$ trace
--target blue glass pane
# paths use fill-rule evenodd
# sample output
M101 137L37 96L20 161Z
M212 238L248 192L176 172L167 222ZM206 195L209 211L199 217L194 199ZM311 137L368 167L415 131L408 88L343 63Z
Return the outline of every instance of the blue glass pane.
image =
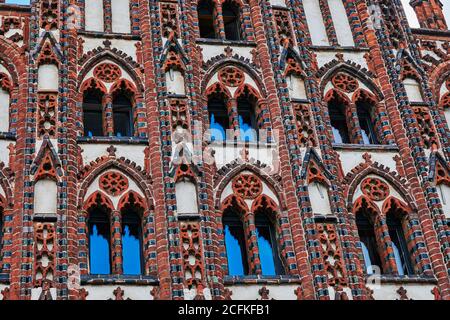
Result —
M13 4L28 5L30 4L30 0L6 0L5 4Z
M94 224L91 229L89 242L90 246L90 274L110 274L110 251L109 242L107 237L104 232L99 232L100 227L96 224Z
M226 132L223 126L219 123L215 121L215 115L213 114L211 114L210 123L211 141L224 141L226 137Z
M124 274L131 275L141 275L141 244L140 244L138 228L136 227L125 225L123 229L122 239L123 261L123 270Z
M256 230L260 258L262 270L262 274L266 276L271 276L276 275L274 259L274 254L270 237L270 228L268 227L259 226Z
M244 123L242 116L239 116L240 139L243 141L248 142L255 142L257 141L257 137L256 130L255 131L251 124L245 123Z
M360 242L364 258L365 266L366 266L367 274L371 275L372 274L374 273L370 256L369 252L366 246L363 242Z
M338 128L332 127L333 135L334 139L334 143L338 144L342 144L343 142L343 140L340 132Z
M232 276L241 276L245 274L244 269L242 250L241 245L240 247L239 239L234 235L232 233L229 226L225 225L224 231L225 235L225 240L226 250L228 262L228 274Z
M393 250L396 263L397 267L398 275L403 276L404 274L404 268L400 253L399 249L398 248L394 242L392 242Z

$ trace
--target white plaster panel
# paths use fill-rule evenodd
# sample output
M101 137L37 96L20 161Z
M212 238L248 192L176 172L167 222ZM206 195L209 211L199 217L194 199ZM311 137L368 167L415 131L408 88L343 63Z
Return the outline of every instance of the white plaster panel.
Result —
M345 52L339 51L316 51L316 56L319 68L323 67L326 64L332 61L332 60L336 60L336 54L341 53L344 55L344 59L345 61L349 60L356 63L357 65L361 65L364 68L368 69L367 61L364 59L365 52L355 52L343 51Z
M10 153L8 147L11 144L15 145L16 144L11 141L5 140L0 140L0 162L2 162L6 165L4 166L9 166L9 155Z
M111 0L112 27L112 31L115 33L130 33L131 31L130 9L130 5L129 0Z
M123 157L132 161L143 168L144 166L144 161L145 153L144 155L145 146L141 145L115 145L116 151L116 155L118 158ZM92 161L96 160L97 158L108 154L109 153L105 150L110 146L105 144L80 144L83 151L82 154L84 165L88 164Z
M3 296L1 292L6 288L9 286L1 284L0 285L0 300L4 299L3 298Z
M191 289L186 289L185 287L184 292L184 299L189 301L194 299L195 298L197 294L197 290L195 288ZM212 296L210 290L211 289L205 288L203 290L203 295L205 298L205 300L212 300Z
M450 108L448 108L444 111L444 115L447 122L448 127L450 128Z
M91 184L86 192L84 199L86 201L89 197L91 195L95 192L100 190L101 191L99 183L99 180L102 175L107 172L117 172L128 178L129 188L122 193L117 196L112 196L108 195L108 196L112 203L114 207L114 208L118 208L118 205L120 200L124 194L130 190L132 190L139 194L141 197L145 198L144 194L143 193L140 188L132 178L125 173L119 170L116 170L112 169L101 173L99 176L97 176ZM106 193L102 191L105 195Z
M56 65L52 64L44 64L40 66L39 65L38 74L38 91L58 91L59 85L59 81L58 68Z
M377 162L387 167L392 171L396 171L396 163L392 158L399 154L394 151L369 151L363 150L359 151L355 150L338 150L343 170L345 174L349 173L352 169L364 161L362 157L364 153L369 153L372 157L373 162Z
M270 4L273 6L286 7L286 3L285 0L270 0Z
M400 296L396 291L401 287L407 290L407 294L408 298L415 300L434 300L434 296L430 291L436 286L428 284L397 284L383 283L378 286L371 285L373 284L368 284L368 287L373 290L373 297L377 300L399 300Z
M302 78L299 77L294 75L291 75L286 78L287 84L289 91L290 97L293 99L307 99L306 89L305 84Z
M103 0L89 0L85 2L85 30L89 31L104 32Z
M342 0L328 0L328 2L335 29L338 42L341 46L354 46L353 34L350 26L348 17Z
M450 187L444 184L440 184L442 185L437 186L438 192L441 202L445 216L448 219L450 219Z
M40 295L42 292L42 288L33 288L31 292L31 300L38 300ZM56 300L57 296L57 292L56 288L50 288L50 292L53 299Z
M421 92L420 85L415 79L407 78L403 81L403 82L407 95L408 99L412 102L423 102L423 97Z
M9 130L9 114L10 100L10 96L8 92L2 89L0 89L0 132L8 132Z
M214 157L217 168L220 168L233 161L242 157L241 156L243 146L238 145L234 146L231 142L230 145L226 146L215 144L211 144L210 146L215 152ZM260 162L269 166L273 165L273 151L276 150L275 147L250 145L247 149L249 159L259 160Z
M178 181L175 188L176 190L177 210L177 214L189 214L198 213L197 192L196 187L193 182L187 181Z
M121 51L125 53L129 56L135 61L137 61L136 50L135 46L138 41L134 40L122 39L109 39L111 42L111 48L116 48ZM84 42L83 45L83 52L86 53L98 47L104 47L103 41L106 39L102 38L99 38L83 37Z
M440 92L440 97L441 97L446 93L448 92L447 87L445 82L441 85Z
M328 188L324 185L317 182L314 182L308 185L308 191L311 203L312 209L314 214L327 215L331 215L332 211L330 205L330 201L328 193Z
M36 182L34 189L34 214L56 214L57 210L57 187L56 182L50 179L43 179Z
M106 300L110 299L115 300L114 291L119 285L115 284L116 285L87 285L82 287L89 293L85 300ZM153 290L153 286L133 285L120 284L120 287L124 292L124 299L139 300L153 300L153 296L149 293Z
M304 7L307 22L313 45L322 46L329 46L329 43L327 34L321 11L319 0L307 0L302 2Z
M183 74L179 71L169 70L170 71L166 72L166 76L167 92L170 94L177 94L184 95L185 93L185 83Z
M262 299L258 292L263 286L263 285L234 285L232 286L227 286L227 288L231 290L233 294L232 295L233 300L251 300ZM288 284L284 285L264 285L264 286L269 290L269 298L272 298L276 300L296 300L297 298L294 292L299 286L299 284Z
M203 59L205 62L214 57L225 53L224 50L229 45L224 45L216 44L212 45L206 44L202 44L199 46L203 49L202 51ZM237 54L245 58L252 60L252 56L251 51L255 48L251 46L240 46L238 47L233 47L233 54Z

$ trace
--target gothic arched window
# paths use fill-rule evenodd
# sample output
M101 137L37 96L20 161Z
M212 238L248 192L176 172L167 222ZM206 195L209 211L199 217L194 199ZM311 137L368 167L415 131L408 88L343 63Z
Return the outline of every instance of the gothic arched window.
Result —
M142 250L142 232L141 219L137 209L133 206L128 206L122 210L122 246L123 268L123 273L127 275L138 275L142 274L143 267Z
M198 22L200 34L200 38L213 39L217 38L215 30L214 21L214 3L210 0L201 0L198 5L197 9L198 15Z
M225 38L228 40L241 40L240 9L238 5L233 2L228 0L222 4L222 13L225 30Z
M122 90L118 94L114 96L113 103L113 117L114 135L118 137L130 137L134 135L133 129L134 125L133 120L133 110L131 98L127 93Z
M341 98L340 98L335 94L332 99L328 103L328 107L331 125L334 139L334 143L341 144L346 144L351 143L347 122L345 114L345 105Z
M247 257L245 236L242 222L231 206L224 211L222 220L225 243L228 265L228 274L232 276L243 276L249 274L249 269Z
M386 220L392 244L394 257L396 262L398 275L410 275L414 274L414 270L412 265L411 258L406 241L404 233L401 219L399 217L399 213L394 209L390 209L386 214Z
M369 215L370 213L366 210L363 206L359 211L355 213L356 217L356 223L358 231L360 242L361 248L363 253L367 274L373 274L377 270L373 270L373 266L377 266L381 272L383 272L381 259L379 254L377 242L374 225L370 219Z
M104 136L103 125L103 105L102 107L103 94L100 90L96 89L89 89L84 92L83 103L83 118L84 132L84 136L88 137L99 136Z
M96 205L89 210L88 226L89 238L89 258L90 274L111 274L111 269L110 230L109 211L102 206Z
M210 124L211 136L211 141L222 141L226 140L226 130L230 128L230 124L228 112L227 107L227 100L224 94L215 93L215 94L208 96L208 111Z
M260 259L262 271L262 275L269 276L280 275L284 274L284 269L279 255L275 227L268 217L264 209L259 209L255 214L255 223L258 245Z
M379 143L375 130L372 113L373 111L373 106L368 99L359 99L356 103L357 112L361 133L362 138L363 140L363 144L368 145L375 145Z

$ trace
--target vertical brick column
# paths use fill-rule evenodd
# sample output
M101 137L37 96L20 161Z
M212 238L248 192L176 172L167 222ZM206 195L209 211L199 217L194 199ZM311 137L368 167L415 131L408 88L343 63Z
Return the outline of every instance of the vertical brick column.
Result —
M123 274L122 248L122 234L121 215L120 211L114 210L111 214L111 250L112 270L111 270L113 274Z

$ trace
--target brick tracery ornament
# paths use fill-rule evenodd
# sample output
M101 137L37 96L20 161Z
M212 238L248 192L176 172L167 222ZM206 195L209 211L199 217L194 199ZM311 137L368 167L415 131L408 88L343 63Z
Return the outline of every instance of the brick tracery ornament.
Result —
M349 93L355 91L359 88L359 84L357 80L353 77L347 74L343 73L339 73L332 78L332 82L334 86L335 87Z
M449 78L447 79L446 79L445 83L447 90L449 90L450 92L450 78Z
M444 110L450 108L450 92L448 93L446 93L441 99L440 106L441 104L441 106Z
M286 60L286 66L285 75L287 76L292 74L294 75L301 76L302 74L302 69L299 63L292 57L288 57Z
M202 256L202 247L200 233L200 224L197 222L181 222L180 225L183 260L185 284L188 289L199 289L203 288L203 284L204 268Z
M431 116L427 107L421 106L414 106L413 108L422 138L424 142L426 148L429 149L433 146L438 146L438 140L435 129L434 129Z
M316 143L311 115L308 105L304 104L294 104L294 110L298 133L298 140L300 145L304 147L309 147L307 146L315 147Z
M180 71L180 72L184 70L183 64L180 56L176 51L172 49L167 54L163 69L164 69L166 73L169 69L176 70Z
M125 192L128 189L129 185L128 179L120 173L115 171L111 171L104 174L100 177L99 182L100 188L108 194L112 196L118 196Z
M40 137L47 135L52 138L56 136L56 120L57 100L58 96L57 93L47 93L43 94L38 94L38 106L39 110L38 117L38 132Z
M315 181L327 184L328 181L322 172L322 171L319 166L315 161L311 161L309 164L307 174L307 180L308 184Z
M329 286L347 286L347 278L345 272L345 264L343 260L342 252L337 234L336 226L333 224L318 224L317 227L319 233L319 237L322 250L322 254L327 275L327 282Z
M178 19L178 15L177 13L178 7L176 3L161 3L161 21L162 33L164 37L169 38L170 35L173 34L173 36L178 37L178 30L179 26Z
M117 80L122 76L122 72L119 66L116 65L111 63L103 63L97 66L96 66L93 72L95 78L97 78L105 82L110 83L111 83Z
M34 269L33 288L42 288L42 292L40 298L48 300L51 299L50 289L53 285L53 283L55 268L56 236L54 223L35 223L34 228Z
M364 179L361 184L361 188L362 192L372 200L375 201L383 201L389 196L390 192L388 184L381 180L377 178L370 177L365 179Z
M54 51L50 41L47 41L43 46L40 51L40 52L39 56L37 60L39 65L46 64L58 64L59 60Z
M259 178L252 174L242 174L233 179L232 186L233 192L239 196L244 199L254 199L258 197L262 193L263 189L263 184Z
M170 99L169 103L170 103L171 116L172 124L172 129L174 130L178 128L188 129L189 127L188 114L187 104L186 100L182 99Z
M51 155L51 151L48 148L45 152L35 176L35 181L37 181L41 179L48 178L55 180L56 180L57 174Z
M223 84L230 87L237 87L241 85L244 81L245 77L244 73L239 69L235 67L231 66L229 66L221 69L218 74L219 81Z
M54 0L42 0L41 5L41 28L45 29L46 31L53 30L58 28L58 2L60 1Z
M12 84L10 79L8 75L4 73L0 73L0 88L9 93L10 93L12 88Z
M441 162L437 161L436 164L435 174L436 178L436 185L439 185L444 184L450 187L450 174L442 164Z

